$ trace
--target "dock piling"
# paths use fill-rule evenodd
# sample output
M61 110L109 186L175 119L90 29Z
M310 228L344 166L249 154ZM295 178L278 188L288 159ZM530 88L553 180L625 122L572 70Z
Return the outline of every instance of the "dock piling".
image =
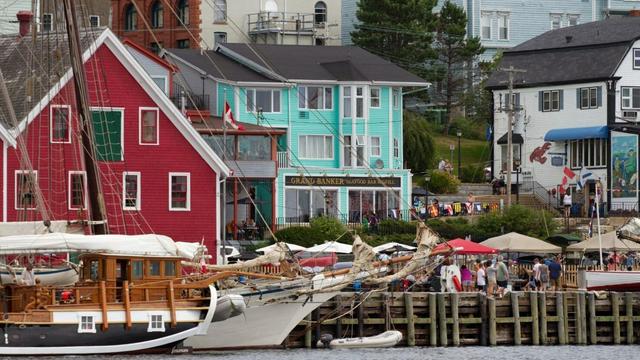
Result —
M513 292L512 291L511 295L512 315L514 320L513 329L513 333L514 345L521 345L521 326L519 306L519 293Z
M411 293L404 293L404 300L405 312L407 320L407 346L411 347L415 346L415 323L414 314L413 297Z

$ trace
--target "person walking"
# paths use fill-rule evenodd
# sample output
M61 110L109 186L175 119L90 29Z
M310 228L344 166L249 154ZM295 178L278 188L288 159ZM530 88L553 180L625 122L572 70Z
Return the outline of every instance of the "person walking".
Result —
M487 261L485 264L487 276L487 296L489 297L493 297L496 290L497 285L497 281L496 277L497 273L496 265L491 262L492 261Z
M566 192L563 197L564 214L565 218L569 218L571 214L572 200L570 189L567 189Z
M473 277L472 273L468 268L466 265L462 265L460 269L461 278L463 290L465 292L471 292L472 290L473 282L472 277Z
M551 291L558 291L561 287L560 281L562 272L562 267L559 262L559 258L552 258L548 266L549 268L549 275L551 282Z
M533 277L535 282L535 286L533 290L539 290L541 286L540 277L540 266L541 266L539 257L534 259L534 264L532 272L533 272Z
M547 261L544 262L539 265L540 277L540 291L544 291L548 290L549 286L549 282L550 278L549 273L549 266L547 265Z
M476 272L476 285L478 290L486 293L487 289L487 283L485 267L484 263L480 262L478 265Z
M502 255L500 255L497 260L496 267L496 281L498 288L498 293L500 298L502 297L507 289L508 284L509 280L509 272Z

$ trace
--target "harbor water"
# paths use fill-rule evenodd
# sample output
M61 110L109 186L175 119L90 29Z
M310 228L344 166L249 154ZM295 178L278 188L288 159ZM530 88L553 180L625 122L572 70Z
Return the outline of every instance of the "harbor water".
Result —
M611 359L635 359L640 351L640 346L521 346L517 347L475 347L441 348L420 347L410 348L339 350L316 349L312 350L303 349L217 352L194 355L148 355L126 356L122 355L106 356L82 356L64 357L68 359L116 359L139 360L163 360L167 359L188 360L397 360L438 360L445 359L484 360L539 360L570 359L590 360ZM52 357L40 357L36 359L55 359ZM58 360L63 357L54 357Z

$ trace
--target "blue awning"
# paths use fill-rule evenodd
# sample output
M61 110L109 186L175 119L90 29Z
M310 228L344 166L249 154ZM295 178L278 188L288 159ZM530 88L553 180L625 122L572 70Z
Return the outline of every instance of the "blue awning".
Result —
M571 128L557 129L553 129L547 132L544 138L544 141L563 141L567 140L590 139L597 139L608 138L608 126L594 126L592 127Z

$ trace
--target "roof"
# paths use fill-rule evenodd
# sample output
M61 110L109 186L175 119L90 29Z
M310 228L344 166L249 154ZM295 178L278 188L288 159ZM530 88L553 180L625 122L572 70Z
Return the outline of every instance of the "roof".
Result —
M561 141L583 139L604 139L608 138L608 126L590 126L592 127L563 128L550 130L546 133L544 137L544 141Z
M176 67L163 58L162 58L153 52L144 47L138 43L133 41L129 39L125 39L122 41L125 46L133 47L137 51L143 54L153 61L162 66L173 72L177 71Z
M380 57L355 46L323 46L301 45L279 45L251 44L251 48L247 44L227 43L220 47L227 48L248 59L290 80L308 80L359 81L405 83L414 83L418 85L429 85L425 80Z
M529 87L568 83L582 83L606 80L613 77L620 62L636 39L640 38L640 17L625 17L615 18L549 31L504 52L499 68L507 68L511 66L527 71L515 75L515 87ZM503 71L495 71L487 81L487 88L492 89L506 88L507 73Z
M227 127L227 134L262 134L266 135L271 134L285 134L287 130L268 127L242 122L237 122L244 127L244 130L236 130L228 126ZM224 125L222 117L210 116L211 117L204 118L202 122L192 122L192 126L200 133L207 133L222 134L224 130L223 125Z
M512 133L512 143L515 144L523 144L524 140L521 134L517 133ZM508 133L506 133L500 137L497 141L497 144L502 145L507 144L508 142Z

